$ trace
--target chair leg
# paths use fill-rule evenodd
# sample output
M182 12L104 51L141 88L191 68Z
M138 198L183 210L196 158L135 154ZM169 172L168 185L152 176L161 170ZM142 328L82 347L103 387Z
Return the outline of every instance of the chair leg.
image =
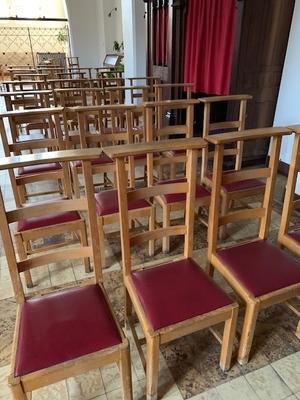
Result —
M151 231L155 230L155 208L153 205L150 210L149 219L149 231ZM155 243L154 240L150 240L149 243L149 256L154 256L154 247Z
M146 336L147 346L147 358L146 369L147 391L147 400L157 400L158 396L157 392L158 390L158 384L159 362L159 335L155 336Z
M236 305L237 306L232 309L231 317L227 320L226 319L225 323L222 342L222 347L220 361L220 366L223 371L230 369L231 363L232 353L234 340L235 338L236 328L238 313L238 306Z
M106 264L105 249L105 244L104 227L103 220L100 216L98 219L98 228L99 234L100 248L101 264L102 268L106 268Z
M245 316L240 343L238 357L238 361L240 365L245 365L248 361L251 348L254 335L255 328L259 310L259 304L254 302L252 303L247 303Z
M76 198L80 198L80 191L79 182L79 178L76 167L75 166L71 168L72 177L73 183L73 188L74 194Z
M122 399L125 400L132 400L132 384L131 371L130 354L129 349L129 345L127 342L127 346L121 349L120 352L120 360L119 365L121 377L122 388L123 394Z
M132 315L132 309L133 311L132 302L130 296L126 288L125 289L125 328L126 330L130 330L130 326L129 322Z
M85 222L83 220L82 223L80 225L80 237L81 245L84 247L88 246L87 235ZM85 272L88 273L92 271L91 264L90 266L90 261L89 257L87 257L83 259L84 266L85 268Z
M171 163L170 166L170 179L176 179L176 163Z
M164 206L163 209L163 228L166 228L170 226L170 213L171 211L169 206ZM163 237L162 242L162 249L164 253L168 253L170 250L170 237Z
M24 391L23 387L19 379L13 378L13 382L9 382L10 391L11 391L13 399L16 400L29 400L31 399L31 395L30 393L26 394Z
M207 261L205 270L208 275L213 278L214 274L214 270L215 270L212 264L208 261Z
M221 216L223 216L227 214L229 209L229 202L230 202L227 196L225 196L221 198ZM219 237L221 240L225 238L226 234L226 225L221 225L219 229Z
M16 242L16 246L18 254L20 261L24 260L27 258L27 254L25 246L26 246L26 243L23 242L22 235L18 233L15 236ZM34 286L33 283L30 271L28 270L24 272L24 275L27 288L31 288Z
M295 334L298 339L300 339L300 320L299 320L296 330Z

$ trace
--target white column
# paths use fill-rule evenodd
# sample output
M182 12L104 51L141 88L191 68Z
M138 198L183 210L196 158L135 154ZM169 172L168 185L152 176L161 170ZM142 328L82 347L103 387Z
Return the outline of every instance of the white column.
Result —
M124 59L125 77L146 76L146 19L144 18L145 14L145 3L141 0L122 0L122 20L123 30L124 52Z
M299 53L300 31L300 0L296 0L289 38L282 76L274 120L274 126L283 126L296 124L300 124L300 60ZM283 141L280 155L280 159L284 162L290 164L292 146L294 137L293 136L283 137ZM298 174L298 180L296 189L296 193L300 195L300 178Z

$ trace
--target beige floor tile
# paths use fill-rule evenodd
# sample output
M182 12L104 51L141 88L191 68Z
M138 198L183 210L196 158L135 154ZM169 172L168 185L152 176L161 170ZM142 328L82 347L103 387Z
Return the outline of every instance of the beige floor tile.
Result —
M216 388L212 388L214 389L211 389L198 395L192 397L190 400L222 400L222 398L220 394L218 392Z
M51 287L50 273L49 270L48 266L40 266L42 267L38 267L31 270L31 274L33 283L33 288L27 288L25 284L25 281L24 276L22 277L24 288L26 293L31 293L41 289L43 289Z
M92 399L94 400L107 400L107 396L105 395L100 395L102 396L98 396L94 398Z
M117 364L111 364L111 365L101 368L101 373L104 385L105 391L107 393L121 388L121 382L119 370Z
M10 279L8 278L7 278L0 281L0 300L7 299L5 298L13 297L14 295L12 284Z
M271 364L274 369L293 392L300 392L300 352L296 352L298 353L293 354Z
M63 261L65 262L61 262L54 264L49 264L50 277L52 285L60 285L71 282L75 282L75 276L70 262L68 261Z
M296 392L298 393L295 393L296 398L300 400L300 392Z
M291 395L284 399L285 400L297 400L297 398L294 394L292 395Z
M10 368L9 366L5 366L0 368L0 400L12 400L12 396L11 396L9 388L7 382L7 377L9 373Z
M258 400L258 396L256 395L254 391L244 377L239 377L217 387L216 389L222 400L238 400L242 399L249 400Z
M261 400L280 400L285 398L292 394L291 390L288 387L281 379L279 376L271 366L267 366L247 374L245 377L253 389Z
M145 400L146 398L144 388L145 387L139 383L141 382L134 382L133 385L133 400ZM107 398L107 400L122 400L122 389L120 388L116 390L114 390L106 394Z
M103 383L101 374L99 369L93 370L87 373L70 378L67 381L67 387L69 396L69 400L88 400L93 399L97 396L105 394L105 391Z
M65 381L61 381L61 382L56 383L43 388L37 390L32 393L32 400L68 400L68 396L66 383Z

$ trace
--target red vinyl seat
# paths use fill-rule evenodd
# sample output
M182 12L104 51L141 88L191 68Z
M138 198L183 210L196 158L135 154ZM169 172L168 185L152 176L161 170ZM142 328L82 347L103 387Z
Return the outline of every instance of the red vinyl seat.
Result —
M217 256L235 278L255 297L257 297L300 282L300 263L285 253L275 245L262 240L239 245L217 251Z
M60 170L62 168L60 164L61 163L49 163L47 164L46 164L27 166L19 168L18 173L20 175L30 174L34 174L48 172Z
M99 285L86 285L81 287L69 289L28 300L21 307L21 313L16 358L15 376L20 376L52 366L120 344L122 340L103 293Z
M20 232L40 228L64 223L71 222L81 219L80 214L76 211L66 211L68 212L63 212L41 216L24 219L19 221L17 225L17 231Z
M94 160L92 160L92 165L110 164L113 163L113 160L104 153L101 153L100 157ZM74 163L75 167L80 167L82 166L82 162L81 161L77 161Z
M170 204L180 202L184 202L186 199L186 194L184 193L173 193L169 194L166 194L161 196L167 204ZM200 184L196 184L196 199L201 199L206 197L210 197L210 192ZM182 178L183 179L166 180L157 182L157 184L164 184L180 182L186 182L186 179Z
M233 302L205 273L192 259L184 259L141 271L131 272L132 280L137 292L139 299L150 322L154 330L162 328L209 312L233 303Z
M230 193L231 192L241 191L251 189L260 188L258 187L264 188L266 184L262 181L258 179L246 179L248 180L244 180L226 184L225 185L221 185L222 189ZM212 175L210 174L206 177L210 180L212 180ZM222 174L230 173L232 173L235 171L226 171Z
M119 212L118 197L118 193L116 189L111 190L107 190L99 192L95 194L97 215L101 216L114 214ZM129 202L128 207L129 210L133 210L150 207L150 203L143 199L140 200Z
M296 231L289 232L288 235L290 237L297 242L300 243L300 230L296 230Z

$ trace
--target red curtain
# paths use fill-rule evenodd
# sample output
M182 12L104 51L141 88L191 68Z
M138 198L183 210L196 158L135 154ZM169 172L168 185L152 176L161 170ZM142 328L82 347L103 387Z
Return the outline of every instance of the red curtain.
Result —
M187 83L194 83L193 92L203 92L209 94L225 95L229 93L234 43L235 34L236 16L235 0L188 0L188 6L186 32L185 47L184 72L184 81Z
M153 57L155 65L163 65L161 66L167 65L167 53L168 31L168 6L164 6L155 9L153 15L153 53L154 51Z

